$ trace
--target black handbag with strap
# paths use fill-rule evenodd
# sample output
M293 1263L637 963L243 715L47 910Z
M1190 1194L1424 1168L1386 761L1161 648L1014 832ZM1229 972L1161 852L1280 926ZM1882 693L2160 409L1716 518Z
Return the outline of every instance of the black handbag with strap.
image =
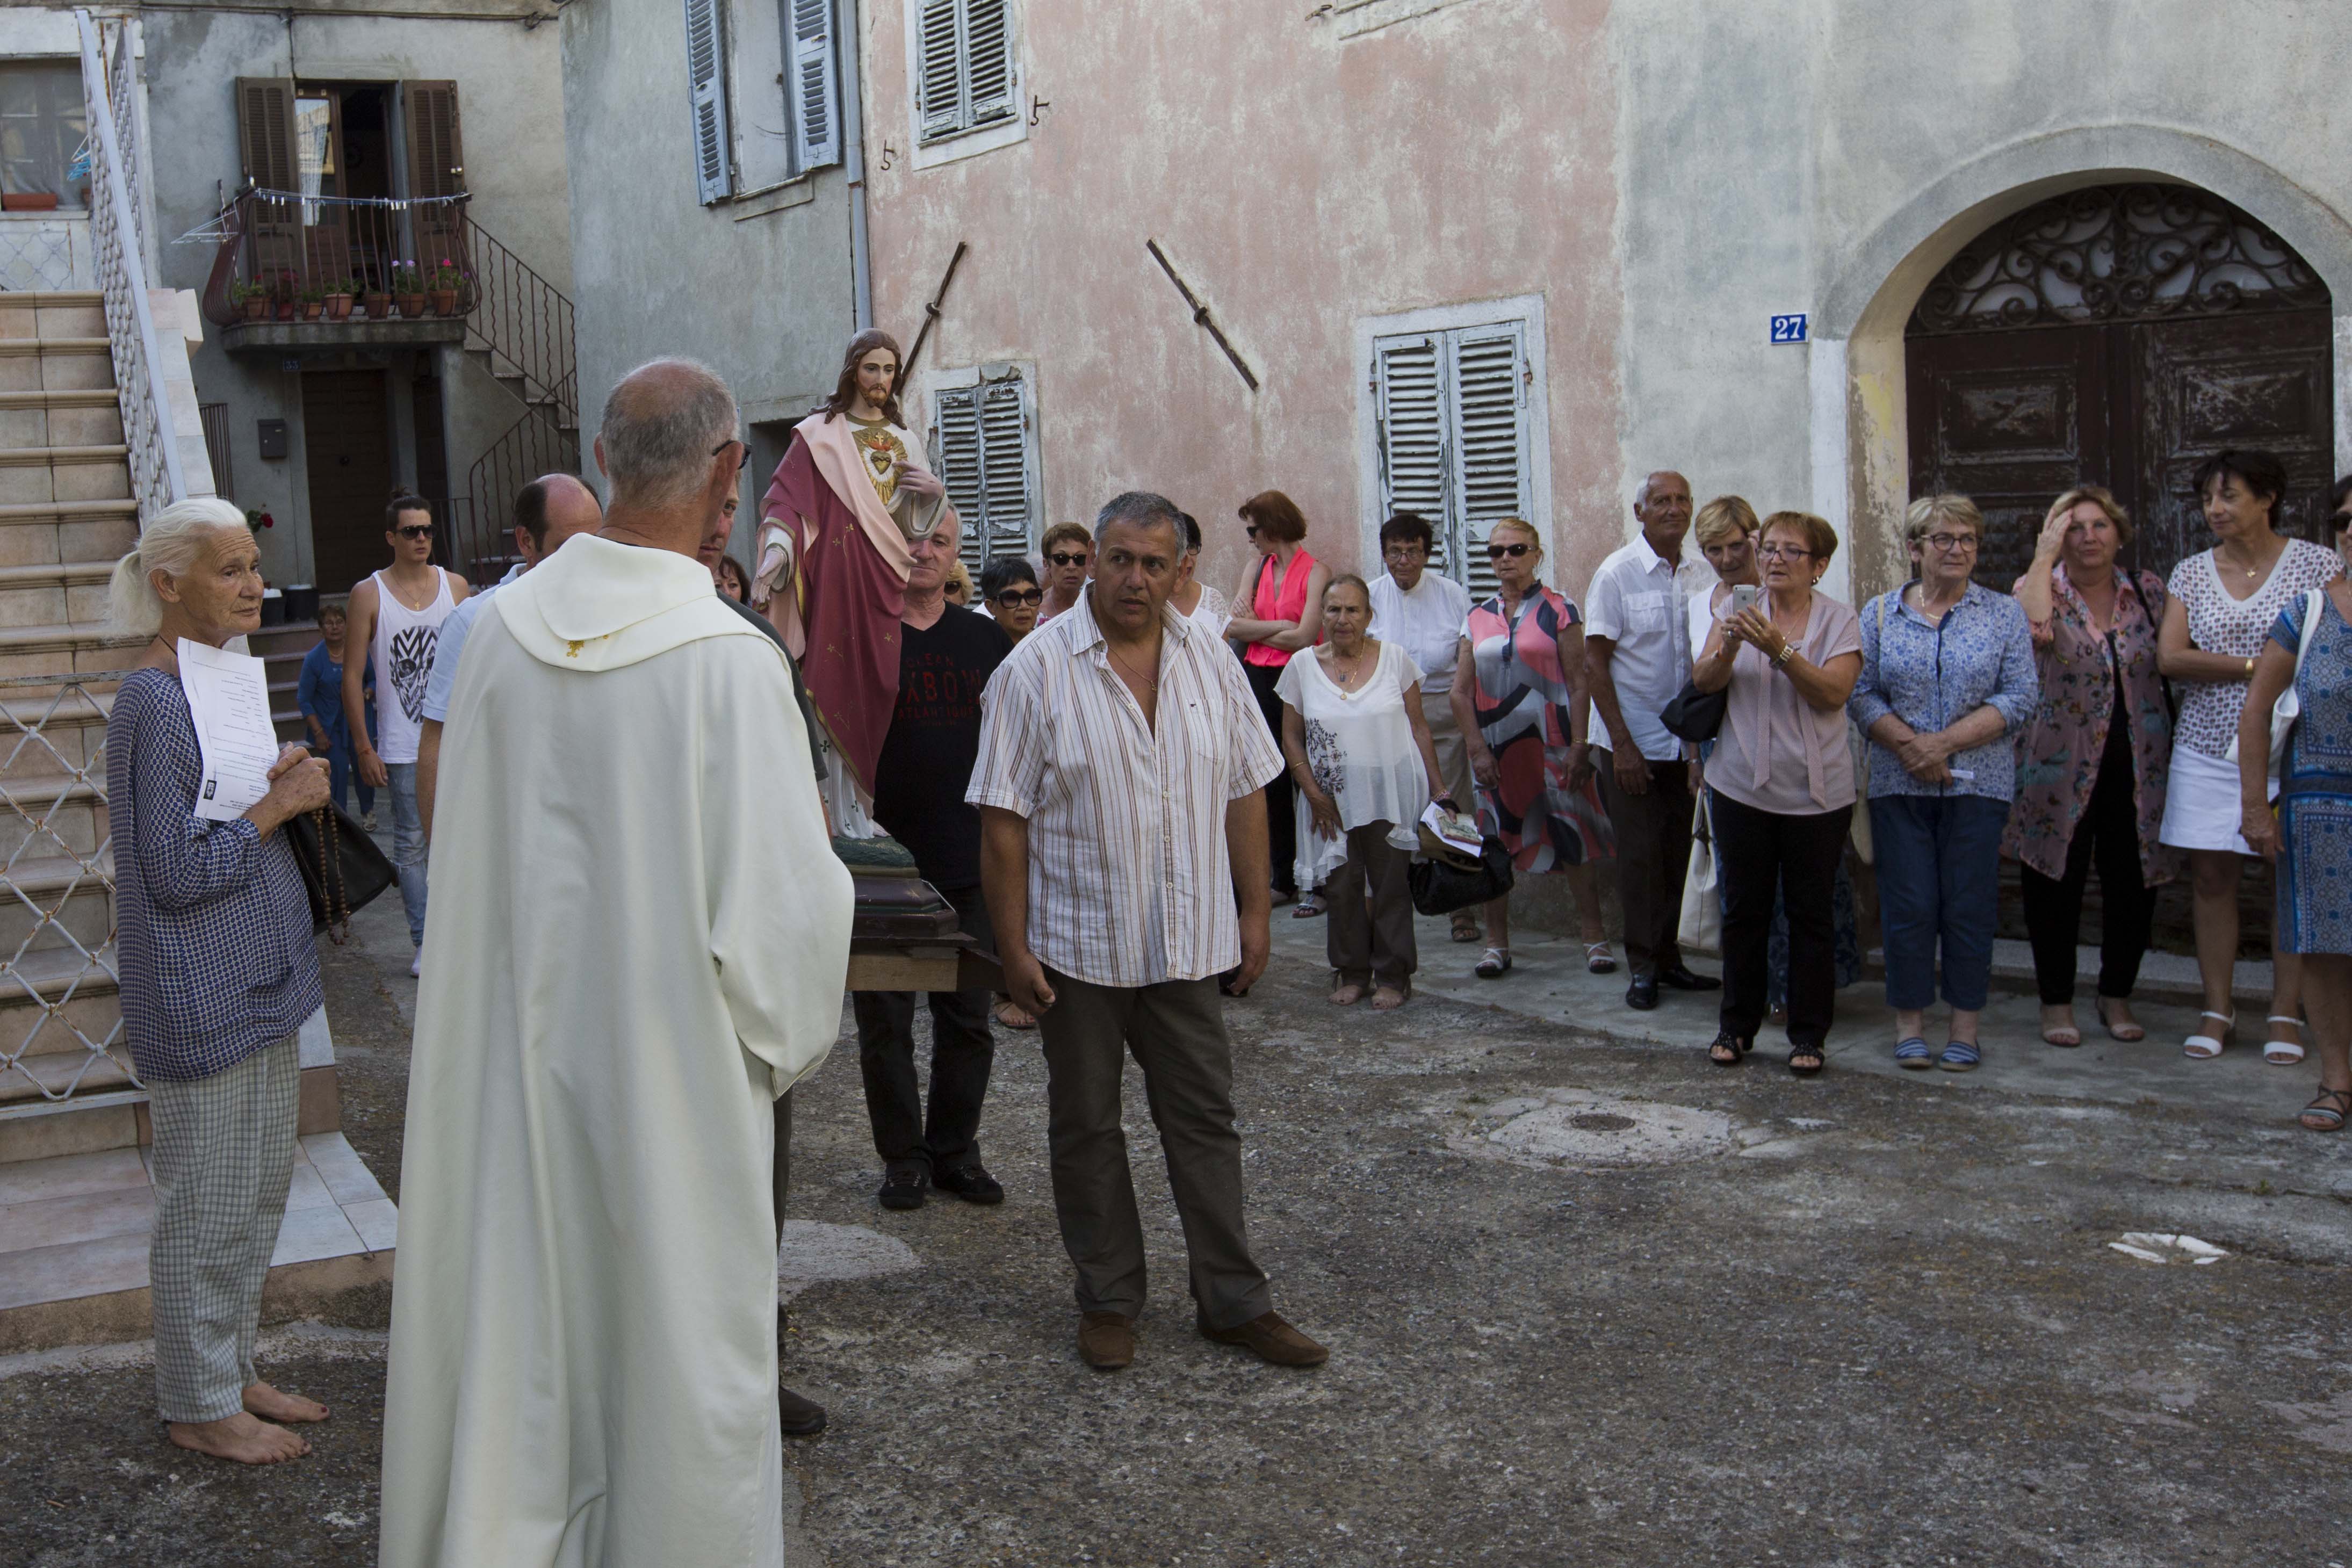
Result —
M1727 715L1728 686L1712 693L1702 692L1692 683L1686 683L1681 691L1660 712L1660 721L1670 733L1687 742L1699 743L1710 740L1717 736Z
M339 946L347 941L351 916L398 882L397 870L365 831L337 805L331 804L289 820L284 827L310 900L314 932L323 931Z
M1505 896L1513 887L1515 877L1511 856L1498 837L1489 836L1483 841L1479 865L1473 870L1436 858L1417 860L1408 869L1408 887L1414 908L1423 915L1447 915Z

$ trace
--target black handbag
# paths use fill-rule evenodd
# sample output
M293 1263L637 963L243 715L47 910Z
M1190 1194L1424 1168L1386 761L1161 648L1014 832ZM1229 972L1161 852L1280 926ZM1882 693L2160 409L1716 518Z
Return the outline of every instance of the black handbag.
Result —
M1678 738L1696 744L1714 739L1719 732L1727 713L1728 686L1712 693L1703 692L1688 682L1661 712L1660 718L1664 727Z
M337 805L332 804L291 819L284 827L310 900L314 932L324 931L339 946L348 939L350 916L398 882L397 870L365 831Z
M1511 890L1515 878L1511 857L1499 838L1489 836L1483 841L1479 865L1474 870L1434 858L1416 861L1408 870L1408 887L1415 909L1423 915L1447 915L1502 897Z

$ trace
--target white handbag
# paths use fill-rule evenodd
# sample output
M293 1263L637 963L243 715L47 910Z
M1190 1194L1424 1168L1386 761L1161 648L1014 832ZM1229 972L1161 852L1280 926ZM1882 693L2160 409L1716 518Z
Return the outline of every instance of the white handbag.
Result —
M2280 778L2289 734L2301 711L2297 688L2302 669L2318 628L2326 589L2307 590L2294 677L2274 702L2271 719L2267 776L2275 783ZM2226 760L2234 765L2240 761L2240 747L2234 733L2225 754Z
M1722 916L1718 869L1704 795L1696 805L1691 853L1682 896L1677 944L1685 951L1713 955L1720 953Z

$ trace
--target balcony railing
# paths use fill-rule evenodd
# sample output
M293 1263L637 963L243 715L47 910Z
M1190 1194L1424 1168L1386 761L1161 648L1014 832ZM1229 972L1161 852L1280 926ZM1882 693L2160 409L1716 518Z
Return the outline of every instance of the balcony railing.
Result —
M483 296L473 262L466 196L412 200L345 199L257 189L235 196L221 216L222 241L203 297L206 317L222 327L247 321L371 321L465 318L476 310Z

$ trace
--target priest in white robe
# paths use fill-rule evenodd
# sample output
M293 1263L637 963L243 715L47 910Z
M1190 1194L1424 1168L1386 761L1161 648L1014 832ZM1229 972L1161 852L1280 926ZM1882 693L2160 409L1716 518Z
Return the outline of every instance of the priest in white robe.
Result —
M719 601L694 551L734 486L741 457L733 398L707 369L667 360L633 371L611 394L596 446L613 491L603 532L575 537L496 598L473 630L445 727L431 872L435 906L415 1019L383 1443L381 1554L383 1568L769 1568L782 1562L771 1102L824 1057L839 1030L851 917L851 878L830 849L792 683L776 643Z

